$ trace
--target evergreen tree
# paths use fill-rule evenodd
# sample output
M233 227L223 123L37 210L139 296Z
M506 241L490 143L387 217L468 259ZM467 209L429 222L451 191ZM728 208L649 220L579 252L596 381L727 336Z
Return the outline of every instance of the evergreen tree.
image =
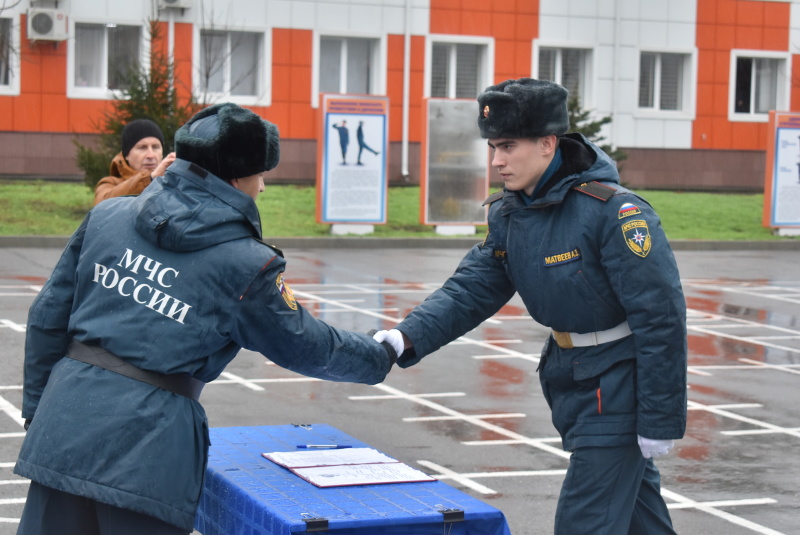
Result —
M583 134L589 140L596 144L616 162L618 167L620 167L620 162L626 159L627 155L622 151L615 148L609 144L602 144L604 137L600 135L601 128L612 121L611 116L606 116L595 121L591 120L591 110L586 110L581 108L579 98L576 96L568 99L568 108L570 127L569 131Z
M162 48L161 29L157 21L150 20L149 24L150 44L150 63L149 68L140 67L137 63L128 73L123 84L124 89L115 94L115 98L111 110L104 113L100 120L93 123L100 134L98 148L83 145L77 140L73 141L77 148L77 165L85 174L84 181L92 190L99 180L109 174L109 167L113 158L120 150L122 128L132 120L143 118L151 119L161 128L165 143L163 150L164 156L172 151L175 133L200 107L192 95L182 104L176 93L174 85L174 64Z

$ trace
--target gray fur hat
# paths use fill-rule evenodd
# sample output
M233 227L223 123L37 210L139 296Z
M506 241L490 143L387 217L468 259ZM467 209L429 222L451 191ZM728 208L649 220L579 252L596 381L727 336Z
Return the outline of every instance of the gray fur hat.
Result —
M202 110L195 115L175 133L175 141L176 157L193 163L225 180L229 180L251 176L274 168L279 163L280 151L279 132L277 127L251 111L232 103L221 103Z
M569 130L569 122L567 104L568 91L560 85L553 82L528 78L514 80L507 80L499 84L486 88L478 97L479 110L478 123L481 137L487 139L510 138L534 138L549 135L563 135Z

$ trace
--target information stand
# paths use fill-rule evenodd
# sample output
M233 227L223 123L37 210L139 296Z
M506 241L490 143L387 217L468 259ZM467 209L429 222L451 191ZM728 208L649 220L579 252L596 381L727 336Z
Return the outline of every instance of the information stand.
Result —
M800 235L800 113L769 111L769 136L767 146L767 157L765 169L765 180L763 226L775 228L778 235Z
M287 535L293 533L318 532L340 535L409 535L439 533L454 535L511 535L502 512L440 481L319 488L297 476L287 469L262 457L263 452L297 451L297 446L307 444L346 444L355 448L370 447L327 424L215 428L210 430L211 447L202 496L194 528L204 535L228 535L236 533L259 535Z

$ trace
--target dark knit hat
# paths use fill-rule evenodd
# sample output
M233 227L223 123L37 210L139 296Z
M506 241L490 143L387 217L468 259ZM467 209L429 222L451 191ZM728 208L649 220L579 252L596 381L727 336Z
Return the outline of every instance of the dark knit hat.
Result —
M550 135L563 135L569 130L567 103L568 90L554 82L525 78L516 80L507 80L499 84L489 87L478 96L479 111L478 122L481 137L487 139L510 138L532 138Z
M121 133L121 145L122 155L126 157L132 148L141 140L147 137L154 137L160 140L163 150L164 144L164 137L162 131L156 123L148 119L138 119L130 122L124 127Z
M232 103L221 103L200 111L176 132L175 141L176 157L193 163L225 180L229 180L251 176L274 168L279 163L280 149L278 128L251 111Z

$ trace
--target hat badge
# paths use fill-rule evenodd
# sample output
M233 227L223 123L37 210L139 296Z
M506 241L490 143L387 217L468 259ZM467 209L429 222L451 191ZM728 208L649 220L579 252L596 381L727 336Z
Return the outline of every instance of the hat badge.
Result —
M483 109L483 115L485 118L488 117L490 110L490 108L487 104Z

